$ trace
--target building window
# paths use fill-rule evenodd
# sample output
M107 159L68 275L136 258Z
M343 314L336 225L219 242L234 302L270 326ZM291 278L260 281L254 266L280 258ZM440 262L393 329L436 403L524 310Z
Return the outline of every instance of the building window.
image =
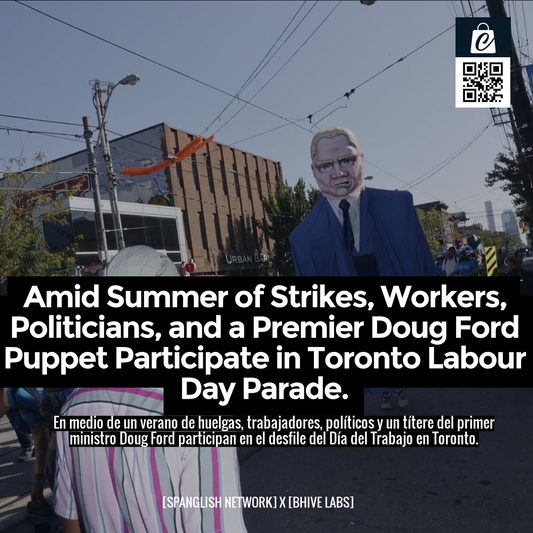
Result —
M227 231L229 239L231 251L236 251L234 230L231 215L227 214Z
M224 161L220 159L219 165L220 163L220 170L222 182L222 186L224 195L228 196L228 188L226 171L224 165Z
M232 164L232 170L234 178L235 188L236 194L240 199L240 187L239 178L236 166L235 164Z
M266 232L263 231L262 233L264 238L265 244L267 248L268 251L271 251L271 247L269 238ZM266 213L265 212L264 207L263 206L263 221L267 221Z
M173 261L180 261L180 250L176 218L145 215L121 214L121 221L124 232L125 246L133 246L139 244L146 244L156 249L163 250L168 254L173 253ZM59 238L59 244L65 244L75 235L83 234L84 238L80 240L79 246L77 251L79 260L82 256L97 253L99 244L96 232L95 216L93 212L74 210L70 212L71 228L59 226L48 225L44 227L46 239L51 241L52 245L57 248ZM107 231L107 238L108 250L117 250L115 231ZM110 214L104 212L104 224L106 228L113 228L113 222Z
M252 198L251 186L249 173L248 168L249 167L245 167L244 169L246 185L247 189L248 198L251 200Z
M267 185L268 193L271 194L271 189L270 176L268 170L266 173L266 181Z
M252 220L252 225L254 241L255 247L257 251L260 251L261 249L259 241L258 230L257 220L254 217Z
M240 226L241 236L242 242L242 246L244 250L248 250L248 241L246 233L246 227L245 223L244 218L243 216L240 216L239 224Z
M122 214L120 217L124 233L125 246L132 246L146 244L145 233L145 226L142 216L134 215Z
M183 169L180 161L176 165L177 179L178 187L183 189L184 186L183 181Z
M258 169L255 170L256 178L257 188L260 199L261 198L263 197L261 182L260 178L260 174Z
M196 191L200 190L199 181L198 167L197 162L196 153L192 153L190 157L191 157L191 161L193 178L193 183Z
M206 169L208 180L209 189L211 193L215 192L214 186L214 182L213 171L211 162L210 158L208 154L205 154L205 159Z
M189 221L187 214L188 213L184 211L183 215L183 219L184 229L186 240L187 242L185 243L188 249L192 249L191 246L192 241L191 237Z
M202 212L197 212L198 218L198 224L200 231L202 246L205 249L207 249L207 237L205 223L204 217Z
M220 251L223 248L221 231L220 227L219 218L217 213L213 213L213 221L217 243L217 246Z

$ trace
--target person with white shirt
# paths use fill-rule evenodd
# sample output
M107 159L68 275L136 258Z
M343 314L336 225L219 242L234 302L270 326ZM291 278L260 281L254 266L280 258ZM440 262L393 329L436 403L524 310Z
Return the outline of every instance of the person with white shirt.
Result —
M445 277L457 275L456 270L456 266L458 262L456 255L456 248L452 246L448 248L446 257L443 262L442 269Z
M352 131L344 127L337 126L320 131L314 136L311 145L312 172L322 193L308 216L292 232L289 238L296 274L301 276L436 276L433 258L429 246L418 219L411 194L406 191L393 191L364 188L364 156Z

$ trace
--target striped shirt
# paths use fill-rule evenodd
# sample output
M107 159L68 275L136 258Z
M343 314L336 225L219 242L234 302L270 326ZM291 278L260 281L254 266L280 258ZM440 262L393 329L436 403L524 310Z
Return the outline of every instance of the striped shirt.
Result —
M246 533L241 508L224 507L225 497L241 496L236 448L194 447L70 447L68 431L57 431L57 472L55 491L55 511L61 517L82 522L86 531L94 533ZM71 395L63 407L62 414L68 416L163 416L163 388L78 388ZM178 501L222 502L222 505L184 506L167 506L168 498Z

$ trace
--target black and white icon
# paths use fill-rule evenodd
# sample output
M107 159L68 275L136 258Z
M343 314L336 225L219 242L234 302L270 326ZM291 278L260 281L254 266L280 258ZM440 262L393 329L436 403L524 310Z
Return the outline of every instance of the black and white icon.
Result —
M470 53L473 54L484 54L482 55L496 54L496 47L494 31L490 29L489 25L483 22L478 25L476 30L473 30L472 35L471 48ZM479 28L486 25L486 29L481 29Z

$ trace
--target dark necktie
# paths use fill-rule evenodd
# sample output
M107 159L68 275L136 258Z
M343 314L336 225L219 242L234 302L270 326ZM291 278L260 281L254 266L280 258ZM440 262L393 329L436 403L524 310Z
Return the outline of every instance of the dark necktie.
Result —
M345 246L350 256L353 252L355 241L351 222L349 212L350 207L350 203L345 199L340 202L339 206L343 212L343 233Z

